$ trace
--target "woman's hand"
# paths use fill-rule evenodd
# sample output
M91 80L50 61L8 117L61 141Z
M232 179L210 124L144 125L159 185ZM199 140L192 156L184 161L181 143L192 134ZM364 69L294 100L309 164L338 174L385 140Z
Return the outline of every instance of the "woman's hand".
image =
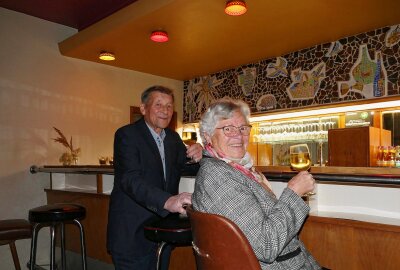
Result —
M291 189L297 194L300 196L302 196L308 193L313 191L315 187L315 180L311 174L307 171L301 171L289 181L287 187Z

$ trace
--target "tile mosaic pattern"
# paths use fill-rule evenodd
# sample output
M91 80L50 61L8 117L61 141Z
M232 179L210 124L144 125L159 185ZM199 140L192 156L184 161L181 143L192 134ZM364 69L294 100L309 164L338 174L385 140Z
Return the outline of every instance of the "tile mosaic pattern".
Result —
M243 100L248 103L253 113L302 107L306 106L339 103L379 97L400 95L400 25L393 25L341 39L332 43L322 44L274 58L262 60L256 63L246 65L184 82L184 115L183 119L185 123L198 121L204 111L212 101L227 96Z

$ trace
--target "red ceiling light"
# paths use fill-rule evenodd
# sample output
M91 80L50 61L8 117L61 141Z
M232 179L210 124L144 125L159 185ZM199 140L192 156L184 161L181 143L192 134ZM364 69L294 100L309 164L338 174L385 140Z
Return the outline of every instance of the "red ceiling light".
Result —
M167 32L163 31L153 31L150 36L150 39L155 42L167 42L169 39Z
M247 9L245 1L237 0L230 0L226 2L225 11L226 14L233 16L237 16L242 15L245 13L246 13Z

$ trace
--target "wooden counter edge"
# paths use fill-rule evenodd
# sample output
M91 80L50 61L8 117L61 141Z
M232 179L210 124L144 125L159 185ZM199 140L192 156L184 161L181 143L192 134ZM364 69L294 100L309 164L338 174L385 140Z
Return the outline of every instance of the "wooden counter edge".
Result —
M331 174L352 175L393 175L400 176L400 168L388 167L348 167L326 166L321 167L317 166L313 166L310 170L311 173ZM257 169L262 172L293 172L289 166L256 166Z

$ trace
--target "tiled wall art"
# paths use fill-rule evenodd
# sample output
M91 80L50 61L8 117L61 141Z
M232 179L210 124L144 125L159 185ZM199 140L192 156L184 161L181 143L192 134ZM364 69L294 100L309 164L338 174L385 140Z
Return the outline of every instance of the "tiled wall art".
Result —
M331 43L322 44L274 58L262 60L256 63L246 65L184 82L184 122L197 122L206 108L215 100L227 96L243 100L248 103L253 113L302 107L307 106L340 103L358 100L400 95L400 25L394 25L349 37L343 38Z

